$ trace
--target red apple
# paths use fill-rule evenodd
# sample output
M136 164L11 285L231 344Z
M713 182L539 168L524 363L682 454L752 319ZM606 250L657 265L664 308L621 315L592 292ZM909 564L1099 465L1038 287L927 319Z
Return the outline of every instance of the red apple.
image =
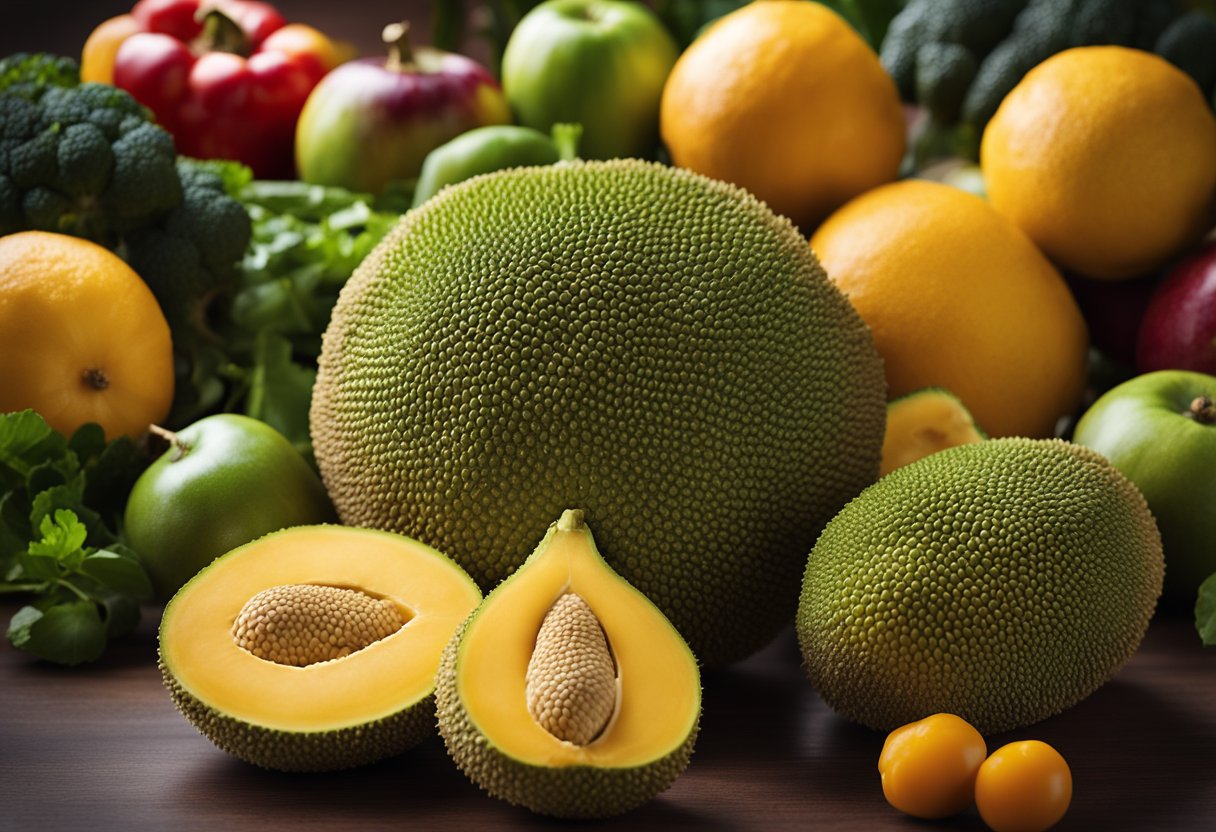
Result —
M427 153L460 134L477 127L510 122L510 111L499 85L487 69L468 57L423 47L411 49L407 42L407 26L395 23L384 30L384 39L389 46L389 58L360 59L341 65L322 79L309 97L299 118L296 135L296 154L300 179L314 184L339 186L355 191L380 193L393 181L416 179Z
M1152 297L1144 317L1137 344L1136 363L1141 373L1164 369L1186 369L1211 375L1216 373L1216 240L1203 245L1171 269Z

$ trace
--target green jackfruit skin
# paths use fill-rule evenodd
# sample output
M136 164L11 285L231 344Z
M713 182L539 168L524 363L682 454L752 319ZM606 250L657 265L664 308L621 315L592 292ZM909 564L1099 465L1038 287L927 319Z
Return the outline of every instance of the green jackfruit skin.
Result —
M937 712L957 713L985 734L1015 729L1045 719L1079 702L1114 675L1139 646L1161 592L1164 564L1157 527L1140 492L1099 454L1063 441L1013 438L955 447L894 471L851 502L828 525L809 556L796 623L806 671L825 702L847 718L882 732Z
M450 756L462 772L490 795L541 814L570 819L603 818L622 814L643 804L671 786L688 765L693 752L699 728L699 714L687 739L678 749L645 765L621 768L606 768L587 766L546 767L520 762L495 747L469 717L457 690L457 665L463 636L479 612L475 610L459 628L443 653L436 681L436 708L440 733Z
M162 657L159 663L163 681L179 711L197 730L225 752L259 767L286 772L317 772L341 770L365 765L403 753L434 733L435 719L434 695L430 695L393 715L356 726L327 732L287 732L256 725L226 716L205 704L182 686Z
M401 532L449 553L486 590L513 571L566 506L582 505L606 560L665 613L707 666L744 658L768 642L793 615L804 556L824 522L877 475L885 418L883 369L867 327L825 274L799 232L741 189L685 171L632 160L498 171L453 186L408 215L365 261L343 289L324 339L310 421L316 459L343 523Z

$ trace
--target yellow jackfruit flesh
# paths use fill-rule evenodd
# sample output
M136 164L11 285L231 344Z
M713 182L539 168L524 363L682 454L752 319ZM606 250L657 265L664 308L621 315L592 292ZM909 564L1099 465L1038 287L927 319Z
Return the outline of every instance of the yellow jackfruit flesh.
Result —
M569 510L552 526L531 557L491 593L462 626L445 650L436 686L439 728L451 756L465 774L491 794L537 812L561 817L602 817L618 814L643 803L671 785L689 763L699 723L701 691L697 663L682 637L660 611L602 560L580 510Z
M808 559L796 623L806 671L825 702L847 718L882 731L940 712L957 713L986 735L1038 722L1079 702L1114 675L1139 646L1161 591L1164 567L1160 535L1140 492L1102 457L1088 449L1059 440L999 439L951 448L891 472L847 505L826 527Z
M514 570L554 517L569 505L585 505L599 543L615 567L668 615L707 664L723 664L746 656L770 640L793 615L804 557L825 521L877 476L885 414L884 373L868 329L823 271L796 228L738 188L683 171L631 159L501 171L461 183L410 212L345 285L324 338L311 414L312 437L322 477L344 523L401 532L449 553L487 590Z
M926 388L896 399L888 405L886 429L883 445L880 477L893 470L950 447L981 441L987 438L962 402L955 396L942 388Z
M321 771L352 767L400 753L432 733L434 725L434 681L441 653L454 631L482 599L471 577L443 555L414 541L389 533L332 526L294 527L263 537L217 559L178 591L165 608L160 628L160 669L173 700L184 716L221 749L258 766L287 771Z

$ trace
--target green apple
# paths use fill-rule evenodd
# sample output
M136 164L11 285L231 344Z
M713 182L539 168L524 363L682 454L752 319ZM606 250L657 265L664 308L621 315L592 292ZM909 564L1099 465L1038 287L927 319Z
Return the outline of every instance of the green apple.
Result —
M286 527L336 521L336 515L319 477L287 439L265 423L242 415L223 414L206 417L176 433L164 432L172 446L141 475L132 489L125 512L124 527L127 543L139 554L148 571L158 597L165 600L216 557L261 536Z
M1138 376L1108 391L1094 403L1077 424L1073 440L1103 454L1141 490L1160 527L1166 560L1165 594L1193 600L1201 582L1216 571L1216 403L1216 376L1169 369Z
M641 3L618 0L546 0L523 17L510 37L503 56L502 73L504 93L519 123L546 133L558 122L582 123L581 157L591 159L652 156L657 144L660 100L664 84L679 54L675 42L657 17Z

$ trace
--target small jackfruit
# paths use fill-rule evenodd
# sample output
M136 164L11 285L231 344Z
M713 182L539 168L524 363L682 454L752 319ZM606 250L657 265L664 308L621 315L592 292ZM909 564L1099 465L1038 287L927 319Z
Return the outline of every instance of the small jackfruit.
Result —
M491 794L539 813L562 817L605 817L631 810L670 786L689 763L699 724L701 693L697 661L677 631L655 606L619 576L600 556L581 510L568 510L549 530L530 558L472 613L445 649L435 689L439 727L450 755L464 773Z
M294 527L270 534L218 558L190 581L167 603L160 627L160 668L167 688L181 713L220 748L256 766L287 771L322 771L353 767L401 753L434 732L434 680L443 648L457 627L482 599L469 575L440 553L395 534L331 526Z
M345 285L325 335L311 411L312 439L325 484L344 523L401 532L450 553L487 589L512 572L551 522L567 505L588 505L588 519L613 565L668 615L708 665L744 658L770 640L793 615L804 556L826 520L877 476L885 412L884 374L869 331L841 293L831 284L796 228L744 191L689 172L629 159L516 169L480 176L447 189L405 217Z
M1037 722L1076 704L1113 676L1139 646L1161 591L1164 567L1160 535L1144 500L1136 488L1100 455L1070 442L1014 438L987 441L948 449L891 472L852 501L828 524L808 559L796 623L806 671L825 702L845 717L882 731L940 712L957 713L986 735Z

